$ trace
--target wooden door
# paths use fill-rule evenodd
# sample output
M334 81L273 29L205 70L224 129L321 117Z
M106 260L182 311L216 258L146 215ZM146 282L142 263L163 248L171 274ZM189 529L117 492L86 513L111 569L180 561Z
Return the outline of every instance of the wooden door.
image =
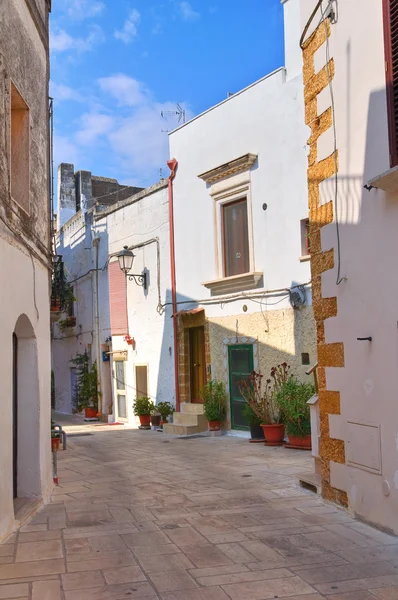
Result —
M17 363L18 355L18 340L17 335L13 332L13 499L17 498L18 465L18 361Z
M205 345L204 327L189 328L189 340L190 362L190 380L191 402L194 403L203 403L203 401L200 397L200 391L206 383Z
M243 380L247 380L253 371L253 345L246 344L229 346L229 373L230 391L231 413L231 420L232 428L237 429L248 429L248 424L243 413L246 403L240 392L239 382Z

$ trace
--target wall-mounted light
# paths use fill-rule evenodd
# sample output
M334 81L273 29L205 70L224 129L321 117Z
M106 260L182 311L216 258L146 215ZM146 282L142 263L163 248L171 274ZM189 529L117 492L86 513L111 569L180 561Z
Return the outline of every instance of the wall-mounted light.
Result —
M133 274L129 272L132 268L135 256L133 252L128 249L128 246L124 246L123 250L117 255L119 263L120 269L124 272L126 277L130 280L134 280L137 285L142 286L145 290L147 286L147 276L146 272L139 274Z

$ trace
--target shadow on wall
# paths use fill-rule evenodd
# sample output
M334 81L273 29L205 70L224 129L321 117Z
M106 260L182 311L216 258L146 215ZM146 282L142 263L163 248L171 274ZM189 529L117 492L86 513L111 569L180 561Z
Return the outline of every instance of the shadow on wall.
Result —
M363 187L371 180L386 171L389 165L388 136L386 124L386 89L375 90L369 95L364 163L358 165L358 156L363 156L362 139L351 136L351 129L359 123L351 113L349 80L347 90L346 131L340 131L337 122L337 145L341 175L322 181L321 175L309 181L310 187L320 185L321 210L317 210L318 218L312 220L311 226L320 235L322 251L313 261L320 261L316 267L323 274L314 276L315 313L318 321L320 366L326 368L326 377L320 377L321 451L324 465L323 478L335 491L343 487L342 481L330 472L330 465L360 462L363 468L351 468L349 477L345 477L349 502L357 514L373 522L386 525L395 521L388 509L388 500L384 501L381 489L375 483L375 478L365 470L377 472L394 487L394 474L392 460L396 460L396 419L391 420L396 390L398 386L397 315L398 282L396 275L396 258L398 254L398 209L397 194ZM373 423L375 428L372 440L367 436ZM333 427L330 431L329 415L332 415ZM360 174L351 174L354 167ZM326 390L332 394L322 394Z

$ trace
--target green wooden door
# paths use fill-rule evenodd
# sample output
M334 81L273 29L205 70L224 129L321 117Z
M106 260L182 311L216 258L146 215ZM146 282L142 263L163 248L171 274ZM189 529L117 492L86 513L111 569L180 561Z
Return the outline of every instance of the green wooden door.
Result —
M248 425L243 414L243 410L245 406L245 402L240 392L238 383L243 380L247 380L250 375L253 371L253 345L247 344L229 346L228 355L229 353L229 382L231 409L231 424L233 429L248 429Z

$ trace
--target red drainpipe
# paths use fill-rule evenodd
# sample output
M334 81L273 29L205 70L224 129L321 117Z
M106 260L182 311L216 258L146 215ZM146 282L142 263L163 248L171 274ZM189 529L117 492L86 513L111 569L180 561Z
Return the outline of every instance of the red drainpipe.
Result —
M180 392L179 388L178 349L177 322L177 317L175 316L177 312L176 276L175 257L174 223L173 187L173 181L175 177L178 164L177 160L174 158L167 162L170 172L168 180L169 208L170 240L171 281L173 325L174 333L174 355L175 377L176 403L176 411L180 412Z

